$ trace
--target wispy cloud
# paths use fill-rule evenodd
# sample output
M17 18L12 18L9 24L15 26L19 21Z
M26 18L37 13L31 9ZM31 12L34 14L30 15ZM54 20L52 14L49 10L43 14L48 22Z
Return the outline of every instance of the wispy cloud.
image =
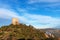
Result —
M53 18L55 17L41 15L33 14L28 13L26 9L25 12L23 8L22 13L24 18L26 18L27 22L26 20L26 24L30 24L36 27L37 28L50 28L58 26L60 23L60 19L58 18Z
M60 19L56 18L54 18L50 16L38 15L30 14L25 15L27 18L29 18L29 23L33 25L38 28L40 27L41 28L48 28L46 27L50 28L49 27L51 28L56 26L60 24L59 21L60 23ZM27 17L27 16L28 16L28 17Z
M18 18L20 20L20 22L24 23L29 25L30 24L30 25L33 25L34 27L36 27L36 28L52 28L52 27L55 27L57 26L60 25L60 18L55 18L50 16L45 16L45 15L32 14L32 13L30 13L26 9L19 8L19 6L18 7L16 7L16 10L19 11L19 13L12 9L11 8L15 6L11 6L12 4L9 5L9 4L7 4L6 3L4 4L4 3L0 3L0 18L3 18L3 19L10 19L11 20L14 17ZM42 2L43 3L43 2L48 2L52 4L46 4L46 5L43 4L43 6L40 5L40 3L39 6L41 6L41 7L45 7L45 6L47 7L50 6L51 7L51 6L57 6L57 5L60 5L59 3L56 2L60 2L59 0L29 0L29 3L33 5L33 3L39 3ZM31 8L35 10L35 7L32 7L30 8L28 7L30 10ZM20 5L20 4L16 3L17 0L16 1L14 1L16 4ZM20 15L21 13L22 15ZM59 10L56 10L59 11ZM38 5L36 4L36 5ZM12 0L11 0L12 1ZM7 1L6 1L7 2ZM34 4L35 5L35 4ZM38 7L37 7L38 8Z
M28 3L29 4L36 6L38 6L35 8L40 7L44 7L42 8L46 7L55 8L59 6L60 6L60 0L29 0Z
M19 20L25 21L26 20L23 16L19 16L18 13L14 12L14 11L2 8L0 8L0 18L7 19L11 19L15 17L21 19Z
M6 19L12 19L14 17L19 18L19 20L29 25L30 24L36 27L37 28L50 28L55 27L60 24L60 19L51 17L52 16L46 16L42 15L30 14L26 11L28 10L21 9L19 11L24 14L22 16L18 15L19 14L15 12L7 9L0 8L0 18L6 18L4 19L8 18Z
M0 17L3 18L15 17L16 17L16 13L8 10L9 9L0 8Z
M29 3L33 3L44 2L50 2L51 3L56 2L60 2L60 0L29 0Z

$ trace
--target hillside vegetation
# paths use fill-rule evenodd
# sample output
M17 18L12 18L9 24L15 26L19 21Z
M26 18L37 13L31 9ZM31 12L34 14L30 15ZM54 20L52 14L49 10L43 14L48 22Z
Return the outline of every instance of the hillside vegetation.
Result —
M39 30L30 25L28 26L24 24L14 25L11 24L7 26L2 26L0 29L0 40L18 40L23 39L28 40L26 39L31 40L45 40L46 38L45 33L44 35L44 31Z

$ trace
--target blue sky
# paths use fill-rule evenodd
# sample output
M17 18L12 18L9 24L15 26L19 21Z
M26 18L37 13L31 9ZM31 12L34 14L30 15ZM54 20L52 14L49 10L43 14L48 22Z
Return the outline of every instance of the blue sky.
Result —
M0 26L5 25L11 24L11 19L15 17L18 18L20 23L25 23L23 24L29 25L29 24L34 26L36 28L60 28L60 0L0 0Z

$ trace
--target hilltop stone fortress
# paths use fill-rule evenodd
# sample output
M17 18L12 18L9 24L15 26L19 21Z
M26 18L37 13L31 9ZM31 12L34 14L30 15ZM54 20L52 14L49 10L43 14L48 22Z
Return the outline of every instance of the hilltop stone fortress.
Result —
M19 25L19 21L18 18L12 18L12 24L15 25Z

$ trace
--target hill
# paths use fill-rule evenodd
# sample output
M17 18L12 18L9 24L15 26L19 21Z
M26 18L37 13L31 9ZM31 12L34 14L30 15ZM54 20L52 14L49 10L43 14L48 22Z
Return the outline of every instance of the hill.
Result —
M45 36L45 32L41 30L37 29L30 25L28 26L24 24L14 25L11 24L7 26L2 26L0 29L0 40L26 40L24 39L29 40L44 40L48 38ZM50 39L53 40L55 39Z

